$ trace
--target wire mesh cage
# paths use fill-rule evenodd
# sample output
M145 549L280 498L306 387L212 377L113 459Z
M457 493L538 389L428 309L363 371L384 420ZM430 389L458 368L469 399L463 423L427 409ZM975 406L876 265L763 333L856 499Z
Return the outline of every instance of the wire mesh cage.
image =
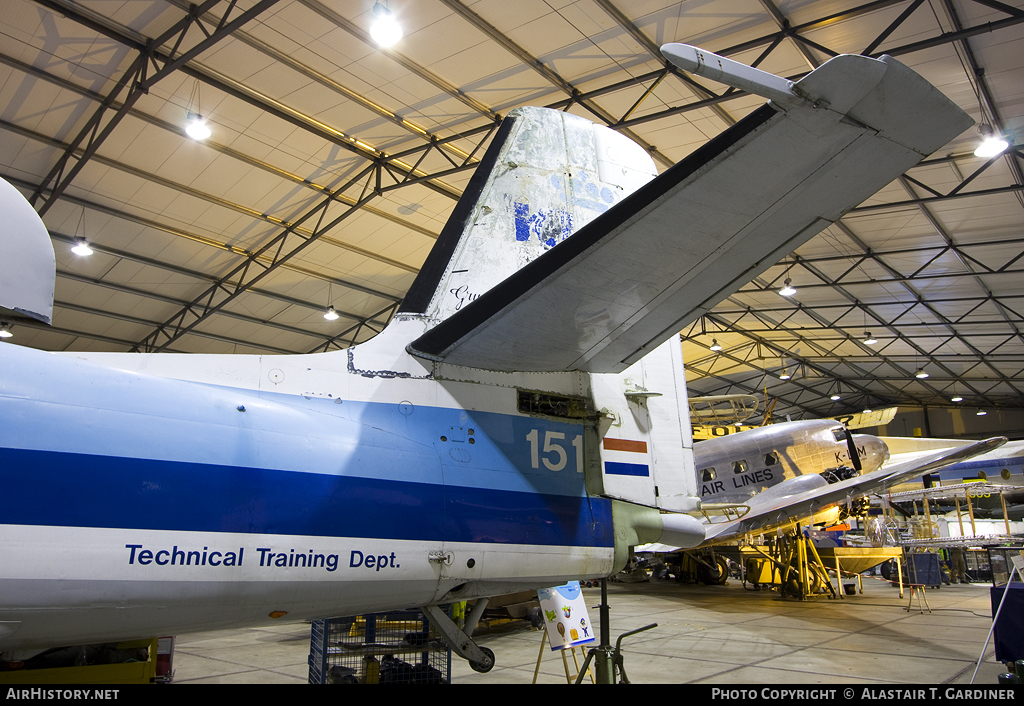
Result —
M309 662L309 684L450 684L451 653L444 641L430 631L426 616L419 612L392 612L312 621Z

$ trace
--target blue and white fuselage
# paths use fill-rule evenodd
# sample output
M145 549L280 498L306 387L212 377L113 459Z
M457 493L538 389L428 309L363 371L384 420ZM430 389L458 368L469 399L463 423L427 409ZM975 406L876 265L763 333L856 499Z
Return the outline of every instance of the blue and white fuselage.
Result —
M7 345L0 348L0 367L20 372L0 382L0 463L4 467L5 491L0 499L5 567L0 582L0 650L6 633L21 646L51 643L57 634L69 645L110 634L143 636L247 623L281 613L293 620L436 603L467 582L477 594L612 572L614 553L610 500L586 494L582 421L559 421L516 413L516 388L433 380L407 353L404 372L372 366L372 353L357 351L290 357L233 357L237 387L171 379ZM188 364L197 376L198 357L134 356L139 368ZM416 324L396 324L368 347L379 347ZM180 603L184 594L194 603L184 624ZM52 611L54 594L65 597L61 611ZM552 576L551 565L562 566L561 576Z

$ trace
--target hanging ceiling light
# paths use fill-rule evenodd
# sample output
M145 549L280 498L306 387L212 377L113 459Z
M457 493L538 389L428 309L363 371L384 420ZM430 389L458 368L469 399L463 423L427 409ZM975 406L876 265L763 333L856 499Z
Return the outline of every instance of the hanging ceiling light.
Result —
M929 374L922 368L923 369L918 369L918 370L915 374L915 378L921 379L928 378Z
M370 29L370 33L373 39L382 47L390 47L401 39L403 35L403 31L395 19L388 7L380 2L376 2L373 8L373 12L377 17Z
M974 152L975 156L988 159L997 156L1007 149L1009 143L995 132L989 124L983 124L978 128L984 139Z
M791 379L792 376L787 372L784 370L780 373L779 378L782 380L787 380Z
M829 397L833 401L837 401L841 399L841 395L837 393L835 393Z
M187 124L185 130L190 137L196 140L205 140L211 136L211 131L202 115L192 112L187 112Z
M720 351L722 350L722 346L718 343L716 339L713 339L713 342L711 346L710 345L710 350L715 351Z
M952 402L957 403L962 402L964 398L962 396L956 395L950 399Z
M863 342L867 345L874 345L879 341L873 337L869 331L865 331L865 338Z
M5 322L0 323L0 338L9 338L13 337L13 333L11 333L9 324Z
M987 414L988 413L984 410L980 410L975 414L978 416L986 416Z
M797 291L795 288L791 286L791 279L787 278L784 283L785 286L779 292L780 295L789 297L795 295Z
M336 311L332 304L326 311L323 316L323 318L329 321L333 321L338 319L339 315Z
M74 240L74 246L71 248L72 252L79 256L86 257L94 253L84 236L85 228L84 220L85 216L85 208L83 207L76 230Z
M210 137L211 133L210 129L201 113L201 82L197 79L195 80L186 110L186 125L185 130L187 135L193 139L198 140L204 140Z
M83 257L91 255L94 251L88 244L85 238L76 238L74 247L71 248L72 252L79 256L83 256Z

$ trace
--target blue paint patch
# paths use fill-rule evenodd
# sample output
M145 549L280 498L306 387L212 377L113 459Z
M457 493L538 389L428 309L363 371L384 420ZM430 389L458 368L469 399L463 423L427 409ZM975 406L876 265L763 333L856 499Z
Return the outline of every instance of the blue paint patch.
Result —
M617 475L641 477L648 477L650 474L648 465L642 464L636 464L605 461L605 473L611 475Z
M514 207L516 241L525 242L535 238L549 248L553 247L573 233L573 219L571 214L563 210L555 209L539 209L535 211L531 211L529 204L515 202Z
M524 242L530 239L529 209L529 205L517 202L514 204L515 222L516 241L520 242Z
M590 180L586 172L582 172L573 176L572 202L575 209L581 208L601 213L606 212L615 200L613 191L608 186L602 186Z

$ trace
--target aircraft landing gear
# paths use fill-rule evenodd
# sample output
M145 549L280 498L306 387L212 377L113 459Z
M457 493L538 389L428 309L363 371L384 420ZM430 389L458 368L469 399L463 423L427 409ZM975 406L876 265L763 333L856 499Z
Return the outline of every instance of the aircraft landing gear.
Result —
M712 547L707 550L701 550L697 552L684 552L695 562L695 575L698 582L705 585L725 585L729 577L729 563L726 557L716 555Z
M445 610L438 606L425 606L420 609L428 616L431 625L441 636L453 651L459 656L467 660L471 668L476 672L483 673L489 672L493 668L495 661L494 653L489 649L478 645L450 618ZM471 630L476 621L471 618L467 623L467 629ZM481 601L480 603L486 604L486 601Z
M493 651L486 647L479 647L479 650L485 655L485 662L478 662L471 660L468 661L470 667L475 671L479 673L488 673L495 664L495 660Z
M828 591L832 598L839 598L830 581L826 570L811 540L802 533L801 525L797 522L794 533L787 536L788 544L788 557L785 563L785 577L780 592L784 597L788 595L805 601L810 597Z

